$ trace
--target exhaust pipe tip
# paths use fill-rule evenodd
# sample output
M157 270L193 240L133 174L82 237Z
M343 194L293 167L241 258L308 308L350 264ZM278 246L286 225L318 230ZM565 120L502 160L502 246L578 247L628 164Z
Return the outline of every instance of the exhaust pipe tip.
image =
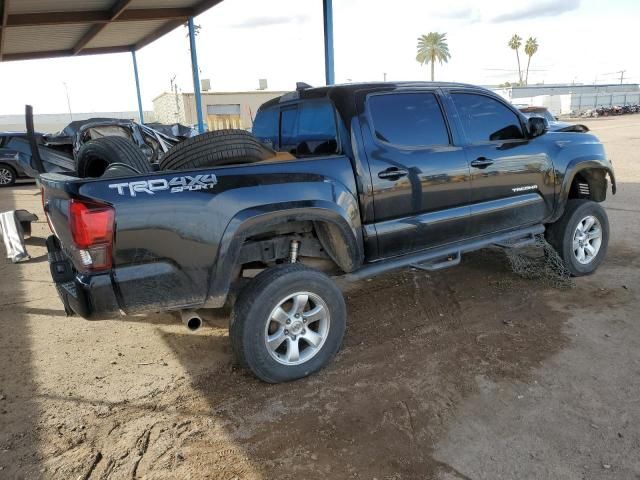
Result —
M191 310L184 310L180 312L181 319L183 323L187 328L190 332L195 332L201 328L203 324L203 320L195 311Z

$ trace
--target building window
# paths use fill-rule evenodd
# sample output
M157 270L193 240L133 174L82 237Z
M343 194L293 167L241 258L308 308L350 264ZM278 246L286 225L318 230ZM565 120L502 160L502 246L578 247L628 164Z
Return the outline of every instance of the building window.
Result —
M240 104L216 104L214 105L207 105L207 120L209 131L227 129L243 129L243 127L240 112Z

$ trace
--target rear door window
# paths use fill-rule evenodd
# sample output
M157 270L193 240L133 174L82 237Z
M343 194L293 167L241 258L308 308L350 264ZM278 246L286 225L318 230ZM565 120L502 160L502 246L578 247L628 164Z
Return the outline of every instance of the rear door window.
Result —
M524 139L524 135L519 118L513 111L496 99L483 95L468 93L453 93L451 96L459 115L468 140L472 143L479 143L496 141Z
M31 154L31 150L29 140L25 137L11 137L5 146L13 150L26 154Z
M298 141L296 134L297 130L298 116L298 107L297 105L283 109L282 108L280 115L280 150L295 154Z
M333 105L327 101L309 101L281 109L280 126L280 149L299 156L336 154L338 150L337 131Z
M368 99L368 106L372 120L376 139L398 146L421 146L448 145L450 141L444 118L435 94L426 92L417 92L415 93L398 93L371 95Z
M280 107L274 107L259 111L253 123L252 133L263 142L271 144L273 148L288 152L298 156L325 155L333 154L338 152L338 139L335 115L332 103L327 100L311 100L287 105Z
M333 106L329 102L319 101L303 103L299 114L298 123L296 152L300 155L314 155L331 154L337 152L337 138L335 118Z

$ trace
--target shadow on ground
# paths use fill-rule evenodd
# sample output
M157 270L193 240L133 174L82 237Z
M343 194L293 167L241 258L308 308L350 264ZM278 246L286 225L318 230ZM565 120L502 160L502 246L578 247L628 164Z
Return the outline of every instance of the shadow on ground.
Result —
M39 450L38 422L40 414L38 402L34 395L37 385L35 377L35 361L32 354L32 328L25 313L11 307L27 301L22 281L26 273L20 264L14 265L4 255L4 248L0 247L3 257L0 261L0 478L15 479L30 478L24 474L24 466L29 465L30 469L37 471L42 461ZM15 199L32 192L32 186L12 188L14 194L0 196L0 212L19 208Z
M176 405L190 406L202 402L211 415L191 420L195 431L206 430L206 421L212 419L236 445L242 446L223 455L216 447L216 435L201 434L182 446L191 452L198 467L211 471L234 464L235 471L218 471L219 479L232 472L242 478L428 478L431 473L453 470L432 458L432 444L455 413L456 406L485 380L526 379L530 370L558 351L566 341L562 333L564 315L550 310L542 298L551 292L508 271L507 261L500 251L487 251L469 255L461 268L430 274L420 271L400 272L359 284L347 293L349 324L344 349L327 369L309 378L285 385L265 385L232 364L228 342L224 329L206 340L186 334L166 334L162 337L179 358L197 392L194 397L176 399Z

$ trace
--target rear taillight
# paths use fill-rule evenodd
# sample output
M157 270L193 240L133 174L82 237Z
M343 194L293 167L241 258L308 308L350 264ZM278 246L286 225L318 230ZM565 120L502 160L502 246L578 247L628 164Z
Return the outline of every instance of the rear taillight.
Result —
M78 259L87 270L102 270L111 268L112 264L111 255L115 215L114 209L108 205L71 199L69 210L69 221L73 242L77 249Z

